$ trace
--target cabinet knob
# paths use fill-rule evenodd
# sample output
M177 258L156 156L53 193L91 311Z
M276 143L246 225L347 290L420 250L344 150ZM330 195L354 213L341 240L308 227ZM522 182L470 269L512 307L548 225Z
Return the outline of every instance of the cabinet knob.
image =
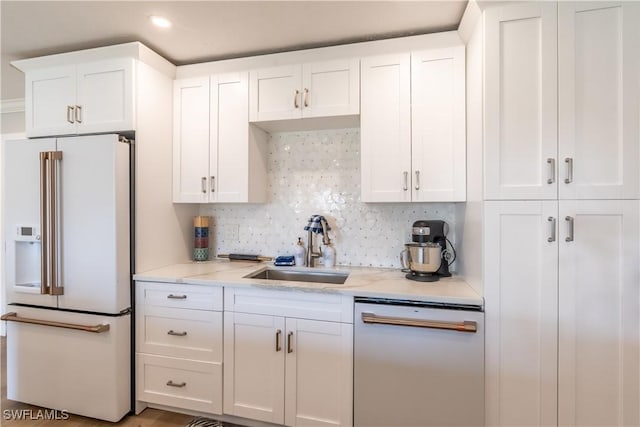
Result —
M207 179L206 177L202 177L201 180L201 189L202 193L206 193Z
M404 179L403 191L407 191L408 189L408 171L403 171Z
M415 171L416 181L415 190L419 190L420 188L420 171L418 170Z
M308 99L309 97L309 90L306 88L304 88L304 107L308 107L309 105Z

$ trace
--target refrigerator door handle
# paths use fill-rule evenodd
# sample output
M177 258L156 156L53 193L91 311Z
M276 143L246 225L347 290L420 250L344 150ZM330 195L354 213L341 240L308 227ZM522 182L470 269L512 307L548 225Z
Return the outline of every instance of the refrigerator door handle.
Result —
M59 284L58 275L58 271L59 261L58 256L59 238L58 234L57 190L58 186L57 177L58 163L63 157L61 151L54 151L49 153L49 158L50 162L49 169L49 186L50 194L49 201L50 205L49 212L50 227L49 251L50 255L49 260L50 264L49 268L50 272L50 283L49 290L50 295L64 295L64 288Z
M49 241L48 228L47 201L47 163L49 152L39 152L40 166L40 217L41 239L41 279L40 294L49 294L50 290L48 280L49 265L48 250Z
M11 321L15 322L32 324L46 326L77 330L93 333L101 333L109 331L110 327L110 324L87 325L83 325L61 322L36 319L22 317L18 317L17 313L13 312L10 312L0 316L0 320Z

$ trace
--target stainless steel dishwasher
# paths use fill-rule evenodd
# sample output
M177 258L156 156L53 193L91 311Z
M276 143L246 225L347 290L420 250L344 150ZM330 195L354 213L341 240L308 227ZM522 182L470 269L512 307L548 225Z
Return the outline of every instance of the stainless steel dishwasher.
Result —
M415 426L469 426L484 425L484 316L481 306L415 302L357 297L355 306L354 359L354 426L359 427L382 426L386 427Z

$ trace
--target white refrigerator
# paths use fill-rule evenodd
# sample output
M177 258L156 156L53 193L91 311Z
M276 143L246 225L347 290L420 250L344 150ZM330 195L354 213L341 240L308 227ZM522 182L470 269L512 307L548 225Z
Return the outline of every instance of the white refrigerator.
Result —
M2 316L7 328L7 395L8 399L104 420L117 421L131 410L131 273L133 263L131 245L131 143L116 134L8 141L3 144L3 168L5 279L7 310Z

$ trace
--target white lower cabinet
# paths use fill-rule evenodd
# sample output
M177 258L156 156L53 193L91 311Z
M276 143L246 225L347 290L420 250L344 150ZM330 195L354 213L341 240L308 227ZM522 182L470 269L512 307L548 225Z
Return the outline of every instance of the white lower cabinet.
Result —
M323 320L294 318L285 316L302 309L308 304L316 305L309 311L321 317L318 303L309 303L309 293L256 291L252 297L252 291L242 290L232 297L225 296L226 301L234 300L239 303L225 306L224 325L224 410L226 414L290 426L312 425L317 426L352 426L353 390L352 370L353 358L353 324ZM262 312L274 311L282 315L244 313L231 311L244 306L243 300L257 304ZM335 301L327 302L328 312L352 298L336 295L329 296L314 294L321 298L334 297ZM282 295L287 302L293 301L296 295L301 296L297 306L277 303L277 295ZM352 303L349 313L345 313L345 317L352 316ZM225 289L225 293L234 293L234 289Z
M639 249L640 221L638 200L591 201L562 201L485 202L485 237L486 383L486 425L512 426L516 425L609 426L640 425L640 375L640 253Z
M222 288L168 283L138 282L136 290L136 390L138 403L161 405L213 414L222 414L222 378L223 334L222 313L223 295Z

